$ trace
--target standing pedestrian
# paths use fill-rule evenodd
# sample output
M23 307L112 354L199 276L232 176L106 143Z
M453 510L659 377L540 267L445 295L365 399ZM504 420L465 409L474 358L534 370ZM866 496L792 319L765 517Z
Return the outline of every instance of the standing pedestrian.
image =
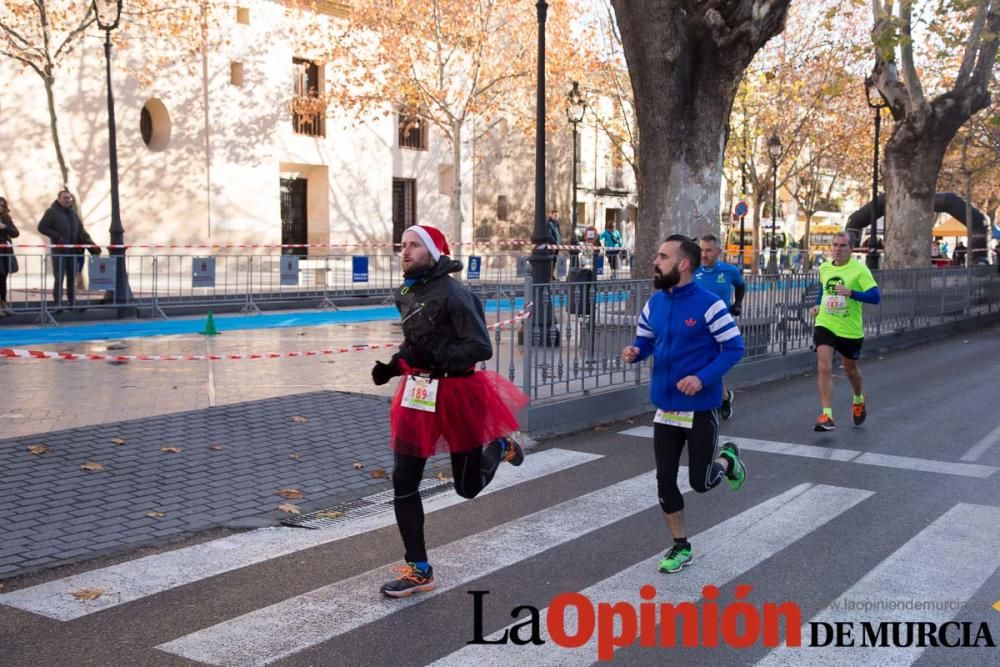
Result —
M562 237L559 220L559 209L553 208L550 212L549 216L546 221L547 244L556 246L560 245ZM551 273L551 281L555 281L556 267L559 249L558 248L550 248L547 253L552 256Z
M623 244L621 234L616 228L616 223L613 219L607 222L605 231L601 233L600 238L601 243L606 250L605 253L608 259L609 266L614 273L618 268L620 250Z
M8 276L19 271L19 267L17 259L14 253L12 239L17 238L20 233L13 220L7 200L0 196L0 317L15 314L8 300Z
M520 466L524 456L521 446L511 435L519 427L516 414L529 400L514 385L495 372L476 370L475 365L492 357L492 347L481 302L469 288L450 276L463 268L461 263L450 258L446 237L434 227L421 225L408 228L402 236L400 261L404 279L394 298L402 319L404 341L389 363L376 362L371 374L375 385L382 385L394 377L403 376L390 407L390 435L394 458L392 477L395 516L405 550L404 565L396 570L399 576L380 587L387 597L403 597L435 588L433 569L428 560L424 535L424 515L419 488L427 459L436 453L449 451L456 493L465 498L474 498L490 483L501 461Z
M77 258L83 255L83 246L88 246L92 255L99 255L101 251L84 227L76 208L74 198L68 190L61 190L57 198L46 211L38 226L38 232L49 238L53 245L65 245L74 247L52 249L52 264L54 279L53 299L57 312L61 311L64 281L69 305L75 307L75 276L77 268Z
M661 245L654 263L654 285L658 291L646 302L639 320L635 341L622 352L623 361L634 364L652 355L654 361L651 376L650 397L657 410L654 420L654 448L659 502L673 543L657 566L661 572L675 573L693 562L692 546L688 540L683 511L684 503L677 481L680 457L686 443L688 450L689 478L692 488L699 493L707 492L727 478L732 489L738 489L745 483L746 467L735 444L726 442L718 452L719 421L718 410L722 401L722 378L743 356L744 344L737 325L719 298L693 282L693 273L700 265L700 247L687 237L673 234Z
M817 296L817 303L810 311L815 318L814 341L817 357L817 382L822 412L814 426L815 431L831 431L836 428L832 410L833 388L832 367L834 351L841 355L845 374L853 390L852 418L855 426L859 426L865 421L867 414L862 375L859 364L860 354L864 339L862 303L879 304L880 296L878 286L870 270L851 256L851 238L845 231L834 235L831 245L832 260L820 266L819 273L820 289Z

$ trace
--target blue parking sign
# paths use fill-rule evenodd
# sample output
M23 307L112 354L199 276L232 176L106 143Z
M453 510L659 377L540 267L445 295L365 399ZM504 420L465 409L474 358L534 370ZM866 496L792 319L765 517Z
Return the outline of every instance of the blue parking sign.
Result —
M354 256L352 259L352 268L353 282L358 283L365 283L369 281L369 258L366 256Z
M472 280L476 280L480 279L481 269L481 256L471 256L468 258L467 273L467 279Z

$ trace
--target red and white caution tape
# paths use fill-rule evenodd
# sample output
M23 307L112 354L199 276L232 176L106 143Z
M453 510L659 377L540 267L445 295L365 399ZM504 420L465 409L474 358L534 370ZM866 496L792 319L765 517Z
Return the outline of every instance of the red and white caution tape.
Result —
M132 361L213 361L252 360L327 356L355 352L361 352L398 347L399 343L380 344L335 348L313 351L285 352L281 353L182 355L124 355L94 354L9 348L0 348L0 358L15 359L38 359L72 361L82 360L127 362ZM491 325L487 329L497 329L526 320L531 316L531 302L514 317Z
M129 244L120 245L84 244L18 244L17 248L47 248L55 250L66 249L88 249L92 248L113 249L133 249L137 248L152 249L259 249L308 248L318 249L325 248L396 248L400 244L363 242L364 243L290 244L256 244L234 243L210 244L205 243ZM456 247L465 247L520 246L531 245L531 240L514 239L494 242L490 241L464 242L449 244Z

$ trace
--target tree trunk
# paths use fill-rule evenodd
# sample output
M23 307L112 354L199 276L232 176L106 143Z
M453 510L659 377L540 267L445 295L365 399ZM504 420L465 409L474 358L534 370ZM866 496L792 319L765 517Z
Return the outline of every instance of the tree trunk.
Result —
M651 264L662 238L675 232L694 236L709 232L718 233L720 226L719 208L723 158L731 107L743 72L759 48L782 29L790 0L778 0L765 6L733 0L705 3L688 0L612 0L632 83L641 145L638 162L641 175L635 253L640 264Z
M884 180L886 195L885 226L886 268L921 268L929 265L932 228L935 220L934 199L938 175L948 146L960 127L971 115L972 100L965 100L965 104L956 103L954 97L941 104L950 95L943 95L928 106L926 113L913 112L897 123L886 146ZM983 106L989 102L988 95Z
M56 109L54 99L54 78L49 71L42 77L44 84L46 93L50 124L50 129L52 134L53 144L56 154L62 179L62 187L69 188L68 175L68 170L61 146L58 129Z
M814 216L815 212L806 208L805 215L805 228L802 243L800 249L800 254L802 258L802 265L804 270L808 270L812 265L810 254L811 236L811 221Z
M459 120L453 124L451 135L452 135L453 171L454 176L451 190L450 203L450 216L451 234L449 239L453 254L457 252L463 240L463 232L462 227L464 221L462 207L462 178L461 173L462 161L462 124Z
M763 207L770 191L766 186L754 188L752 225L753 231L751 250L751 269L752 275L760 275L761 271L760 259L763 251L763 236L761 228L762 216ZM758 196L757 192L762 193Z

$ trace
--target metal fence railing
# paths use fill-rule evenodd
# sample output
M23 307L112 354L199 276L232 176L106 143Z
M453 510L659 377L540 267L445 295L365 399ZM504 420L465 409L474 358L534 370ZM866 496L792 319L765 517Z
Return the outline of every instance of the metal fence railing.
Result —
M576 397L608 389L647 382L651 364L625 365L620 360L621 349L633 342L638 315L653 289L651 280L611 280L586 283L560 282L527 288L535 303L532 321L525 322L518 376L522 387L534 402ZM982 267L880 271L875 274L882 296L880 305L864 305L865 335L870 336L905 331L1000 311L1000 275L992 265ZM745 362L811 348L814 322L811 312L820 288L815 274L748 276L742 315L737 319L746 345ZM501 354L513 355L513 347Z
M247 312L258 312L261 305L278 302L302 302L302 307L331 307L336 299L359 297L388 297L403 280L398 257L390 248L375 252L346 254L314 253L300 256L295 254L239 254L222 252L189 255L179 251L149 253L130 251L124 258L129 297L116 301L108 290L122 256L58 255L17 251L19 272L8 275L8 301L16 314L36 315L40 321L54 323L69 308L114 311L124 304L162 317L173 308L236 306ZM506 292L523 293L524 280L530 271L528 261L529 251L477 252L461 248L454 256L466 266L457 277L484 295L499 285ZM628 261L617 262L614 268L600 250L586 250L574 256L561 252L555 267L555 278L566 279L574 265L591 267L600 281L631 275ZM64 284L60 301L55 300L54 279L58 263L85 277L88 287L76 286L73 301Z

